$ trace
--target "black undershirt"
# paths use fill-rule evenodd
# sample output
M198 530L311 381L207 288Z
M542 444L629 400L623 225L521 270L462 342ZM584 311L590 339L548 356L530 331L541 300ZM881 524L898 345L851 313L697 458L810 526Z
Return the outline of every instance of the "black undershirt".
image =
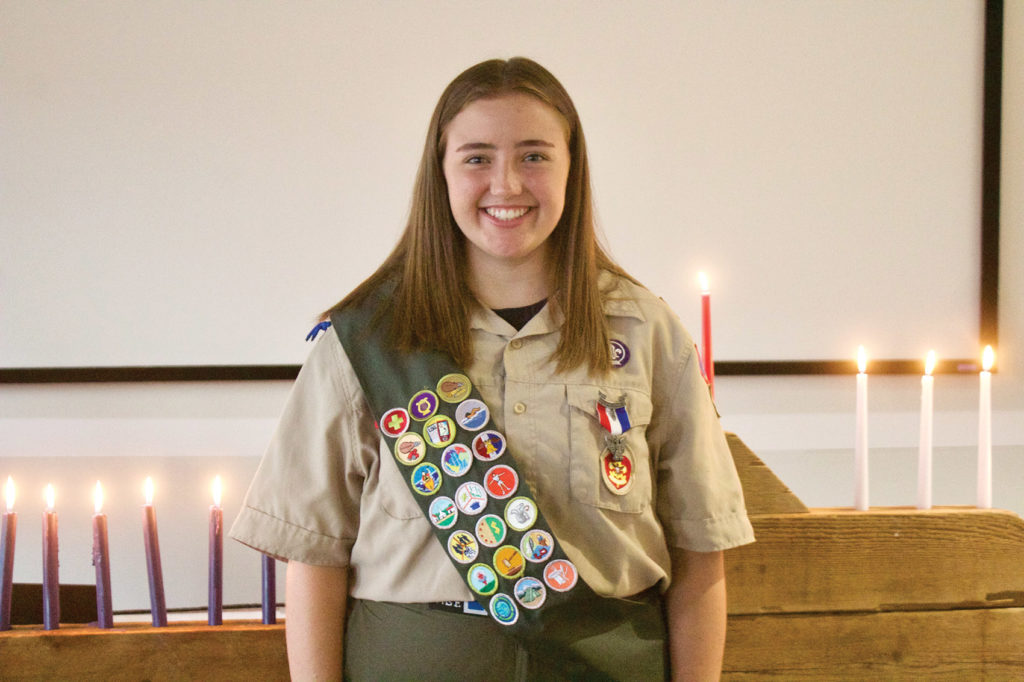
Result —
M541 301L527 306L510 308L494 309L494 312L504 319L518 331L544 307L547 299L542 299Z

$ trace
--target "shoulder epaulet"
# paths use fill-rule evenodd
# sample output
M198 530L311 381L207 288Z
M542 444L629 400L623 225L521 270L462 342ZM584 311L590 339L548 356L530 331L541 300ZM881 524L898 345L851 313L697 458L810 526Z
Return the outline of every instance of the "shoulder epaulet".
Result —
M306 341L309 342L314 340L318 337L320 333L327 330L331 326L331 322L329 320L318 323L306 336Z

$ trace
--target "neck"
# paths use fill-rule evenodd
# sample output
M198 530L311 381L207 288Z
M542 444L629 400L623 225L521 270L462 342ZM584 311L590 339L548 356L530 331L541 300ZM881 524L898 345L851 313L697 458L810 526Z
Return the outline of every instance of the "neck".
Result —
M521 262L514 263L479 258L469 253L469 285L474 294L482 304L491 309L513 308L530 305L549 297L553 289L552 283L553 278L545 258L534 258Z

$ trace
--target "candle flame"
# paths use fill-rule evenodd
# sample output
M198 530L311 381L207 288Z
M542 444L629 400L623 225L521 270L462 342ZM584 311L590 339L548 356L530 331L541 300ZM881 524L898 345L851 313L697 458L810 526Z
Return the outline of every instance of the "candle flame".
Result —
M221 496L222 490L221 479L219 475L214 478L212 486L212 490L214 505L218 507L221 505Z
M702 293L709 293L709 281L707 275L702 271L698 273L698 280Z
M867 356L865 348L862 345L858 347L857 356L857 361L858 369L859 373L865 373L867 365Z
M933 374L934 369L936 365L936 354L934 350L930 350L926 356L925 367L925 374L929 376Z
M48 484L45 489L44 493L48 512L53 512L55 505L55 493L52 484Z
M5 487L5 498L7 511L12 513L15 499L15 492L14 483L12 477L9 475Z
M990 371L994 364L995 359L995 355L991 345L987 345L984 350L983 355L983 371Z
M153 482L151 477L146 477L144 484L144 493L147 506L151 506L153 502L154 487Z
M102 512L103 496L103 492L101 484L98 480L94 490L94 504L95 514L99 514Z

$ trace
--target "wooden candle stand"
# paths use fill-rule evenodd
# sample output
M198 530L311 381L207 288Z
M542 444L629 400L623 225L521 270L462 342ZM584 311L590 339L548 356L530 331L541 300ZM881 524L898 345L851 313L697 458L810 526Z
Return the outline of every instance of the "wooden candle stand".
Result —
M877 508L862 512L845 509L808 509L735 435L728 436L758 541L726 553L729 623L723 675L724 680L1020 680L1024 675L1024 520L1009 511L946 507L923 511L909 508ZM65 624L57 631L43 631L40 626L21 626L0 634L0 677L4 680L81 679L211 680L288 680L283 625L236 622L224 625L174 624L161 628L133 624L108 630Z

